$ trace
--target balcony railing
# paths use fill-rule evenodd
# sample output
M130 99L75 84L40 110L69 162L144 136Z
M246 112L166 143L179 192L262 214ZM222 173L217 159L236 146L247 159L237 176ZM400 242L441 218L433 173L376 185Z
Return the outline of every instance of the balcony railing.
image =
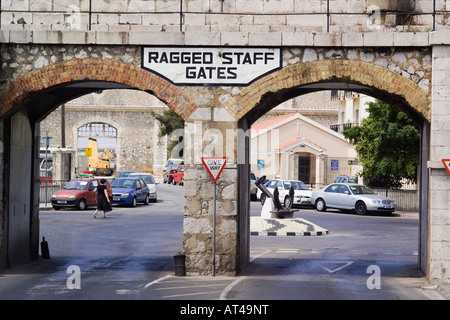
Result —
M357 123L346 123L344 124L338 124L330 125L330 129L336 132L341 133L346 130L352 127L360 125Z

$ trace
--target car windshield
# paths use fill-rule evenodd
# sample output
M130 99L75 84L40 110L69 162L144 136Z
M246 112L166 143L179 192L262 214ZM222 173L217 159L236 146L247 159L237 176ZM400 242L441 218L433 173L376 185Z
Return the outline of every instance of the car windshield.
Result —
M111 184L111 187L120 188L136 188L136 180L134 179L114 179Z
M147 184L155 184L155 182L153 176L144 176L143 179Z
M349 186L353 194L357 195L362 194L374 194L376 193L369 188L365 186L361 185L356 185L358 186Z
M309 189L307 185L301 181L284 181L283 184L283 186L285 190L289 190L291 186L292 186L294 190L309 190Z
M72 190L85 190L88 184L88 181L82 180L70 180L63 188L63 189Z

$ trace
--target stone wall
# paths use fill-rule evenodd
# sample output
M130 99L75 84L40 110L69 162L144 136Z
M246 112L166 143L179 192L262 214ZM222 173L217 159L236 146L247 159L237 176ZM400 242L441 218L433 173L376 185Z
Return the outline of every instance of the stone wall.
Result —
M89 24L92 31L125 31L174 32L184 31L191 32L213 32L222 31L240 33L244 38L248 33L293 32L327 32L327 18L328 2L324 0L317 1L301 0L282 1L276 0L241 0L225 1L203 0L186 0L181 3L182 18L180 31L180 0L149 1L137 0L104 0L92 1L92 8L89 7L89 1L48 0L22 1L2 1L2 10L30 11L28 12L3 12L2 17L2 29L19 30L89 30ZM398 26L396 22L405 16L385 15L383 10L399 10L431 13L433 9L432 1L426 0L405 1L365 0L329 0L329 8L330 14L330 32L357 32L393 28L402 30L419 29L432 29L432 15L418 15L407 19ZM436 10L450 10L450 0L436 0ZM438 14L437 19L438 26L444 26L449 24L448 14ZM371 11L376 10L373 15L360 15ZM292 13L309 13L306 15L296 15ZM342 15L342 13L357 13L352 15ZM92 15L87 14L91 9ZM31 11L45 11L39 13Z
M116 170L137 170L151 172L161 176L167 159L167 137L158 137L159 131L159 122L153 118L150 111L160 112L168 108L152 96L146 93L123 89L121 90L109 90L88 95L71 101L65 105L65 137L66 147L77 151L78 128L87 123L95 122L106 123L117 129L116 162ZM53 137L50 147L61 147L61 116L62 108L59 107L45 118L41 123L41 134L48 132L48 135Z

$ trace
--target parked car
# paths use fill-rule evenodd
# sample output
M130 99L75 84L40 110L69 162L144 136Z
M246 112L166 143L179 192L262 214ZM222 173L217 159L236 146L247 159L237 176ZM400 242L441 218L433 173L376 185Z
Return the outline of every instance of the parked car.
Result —
M355 176L341 175L335 179L334 183L358 183L358 181L356 177Z
M175 186L178 182L178 184L183 185L184 181L184 165L179 165L176 172L172 174L173 178L172 181Z
M142 202L145 204L149 204L149 189L147 185L143 179L139 178L133 178L128 177L124 178L116 178L112 181L111 185L112 189L112 199L111 203L114 204L136 206L137 202Z
M167 162L163 171L164 172L169 168L167 167L173 166L177 167L179 165L184 164L183 159L175 158L169 158Z
M173 178L173 174L176 172L179 165L172 165L168 167L164 173L163 178L163 183L172 183Z
M318 211L324 211L328 208L332 208L355 211L358 214L363 215L371 211L385 212L390 214L395 211L396 205L394 200L383 196L378 195L372 190L366 186L360 184L346 183L333 183L322 189L312 192L311 201L315 206Z
M100 178L78 178L70 180L61 190L56 192L51 196L51 200L52 206L55 210L59 210L63 207L71 207L83 210L89 206L97 204L97 200L96 195L94 191L96 187L100 184ZM109 181L106 181L107 189L110 196L112 195L112 189Z
M310 206L314 205L310 201L310 199L312 192L310 188L306 184L301 181L297 180L287 180L276 179L268 181L265 185L266 187L272 194L277 186L279 193L279 198L280 202L286 204L287 198L289 194L290 187L292 186L294 190L294 197L293 206ZM257 197L259 197L261 204L264 204L266 197L258 187Z
M118 171L115 176L115 178L118 178L127 177L132 173L138 173L141 171L133 170L121 170L123 171Z
M152 202L157 202L157 184L158 184L155 180L152 174L148 173L132 173L128 176L131 178L137 177L143 179L144 181L147 185L149 189L149 200Z

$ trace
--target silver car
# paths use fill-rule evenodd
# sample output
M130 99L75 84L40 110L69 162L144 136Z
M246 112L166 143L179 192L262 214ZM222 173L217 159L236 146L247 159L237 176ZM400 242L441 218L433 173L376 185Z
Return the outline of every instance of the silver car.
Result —
M348 183L333 183L322 189L321 190L313 191L311 197L311 203L313 203L318 211L324 211L328 208L333 208L347 210L353 210L358 214L363 215L371 211L385 212L390 214L395 211L396 205L394 200L386 197L377 195L374 191L364 185Z

